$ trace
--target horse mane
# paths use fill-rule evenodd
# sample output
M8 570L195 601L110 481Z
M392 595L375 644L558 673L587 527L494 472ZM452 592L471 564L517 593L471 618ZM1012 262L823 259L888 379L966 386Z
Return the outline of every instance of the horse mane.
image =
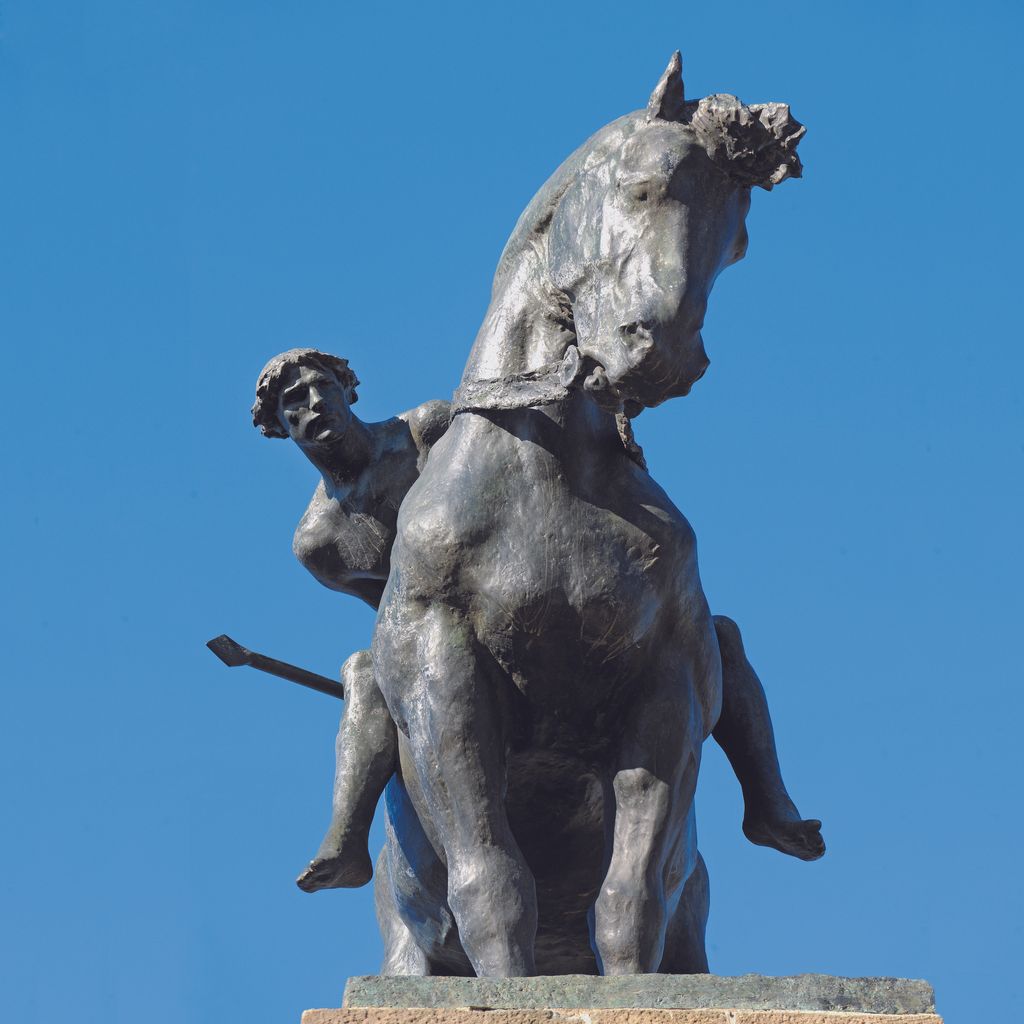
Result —
M513 231L503 249L494 277L494 293L498 293L508 273L517 266L522 252L534 246L541 257L545 237L559 203L578 176L588 171L619 149L626 140L645 124L643 112L635 112L623 116L605 126L587 140L565 159L535 194L518 219Z
M796 148L807 129L791 115L787 103L745 104L731 94L714 94L693 102L682 99L682 83L679 77L678 95L668 97L675 103L667 108L657 89L647 110L629 113L603 127L572 153L543 184L520 216L502 252L494 278L494 295L500 290L508 273L516 266L522 253L532 247L540 259L547 230L561 199L579 175L588 172L620 148L627 139L659 119L680 125L738 187L756 186L769 190L788 177L799 178L803 169ZM672 62L658 89L672 88L672 73L679 74ZM663 106L654 104L659 97Z

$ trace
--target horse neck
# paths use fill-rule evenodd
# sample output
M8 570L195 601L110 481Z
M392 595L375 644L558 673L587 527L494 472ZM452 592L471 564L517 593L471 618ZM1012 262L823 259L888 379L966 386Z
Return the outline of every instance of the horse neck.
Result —
M477 335L463 374L463 382L504 377L536 369L561 359L574 336L569 323L571 314L564 298L549 282L542 253L530 246L510 267L503 268L496 281L490 305Z
M565 296L552 286L547 277L544 260L533 251L511 269L500 274L486 316L477 336L463 375L463 383L505 377L538 369L562 359L568 346L576 341L571 325L571 309ZM580 467L605 459L609 452L621 456L621 444L614 416L602 410L581 392L575 392L567 400L533 409L519 410L508 414L525 422L535 419L537 413L554 422L570 441L566 446L573 454L573 461Z

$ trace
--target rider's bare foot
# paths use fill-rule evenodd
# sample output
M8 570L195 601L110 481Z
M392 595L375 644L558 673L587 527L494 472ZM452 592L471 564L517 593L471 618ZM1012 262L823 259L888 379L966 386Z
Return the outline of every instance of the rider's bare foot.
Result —
M369 883L373 874L373 868L365 840L358 843L330 843L326 841L314 859L296 880L296 884L304 891L310 893L329 888L357 888Z
M743 820L743 832L750 842L775 849L783 853L805 861L818 860L825 853L825 843L820 831L821 821L814 819L801 819L795 806L790 803L786 808L774 810L760 808L748 811Z

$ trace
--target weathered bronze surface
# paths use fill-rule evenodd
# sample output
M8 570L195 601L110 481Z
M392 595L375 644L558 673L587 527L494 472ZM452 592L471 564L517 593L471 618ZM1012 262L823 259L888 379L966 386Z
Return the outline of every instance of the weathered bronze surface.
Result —
M712 735L725 751L743 788L747 838L807 861L822 856L820 821L802 819L782 782L765 695L731 619L711 614L700 583L694 531L648 471L631 423L644 409L687 394L709 365L700 329L717 274L744 256L751 191L801 174L796 148L804 130L782 104L745 105L728 95L686 100L677 53L644 108L606 125L563 163L525 209L500 259L489 306L452 403L430 402L383 423L364 424L352 411L358 381L345 360L308 348L275 356L260 375L253 419L265 435L292 439L322 476L295 536L294 553L324 586L361 598L379 610L371 649L351 655L343 670L347 706L339 730L333 819L319 852L297 883L306 890L362 885L372 876L366 838L377 799L386 787L388 841L378 861L375 898L386 949L383 974L508 976L706 972L708 880L697 846L693 798L704 740Z

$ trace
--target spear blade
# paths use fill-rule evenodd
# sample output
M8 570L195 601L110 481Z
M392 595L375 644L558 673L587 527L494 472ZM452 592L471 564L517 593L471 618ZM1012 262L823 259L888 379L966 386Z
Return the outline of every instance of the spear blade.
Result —
M318 674L255 652L239 644L227 635L223 634L208 641L206 645L224 664L230 667L246 665L339 699L344 699L345 691L341 683Z

